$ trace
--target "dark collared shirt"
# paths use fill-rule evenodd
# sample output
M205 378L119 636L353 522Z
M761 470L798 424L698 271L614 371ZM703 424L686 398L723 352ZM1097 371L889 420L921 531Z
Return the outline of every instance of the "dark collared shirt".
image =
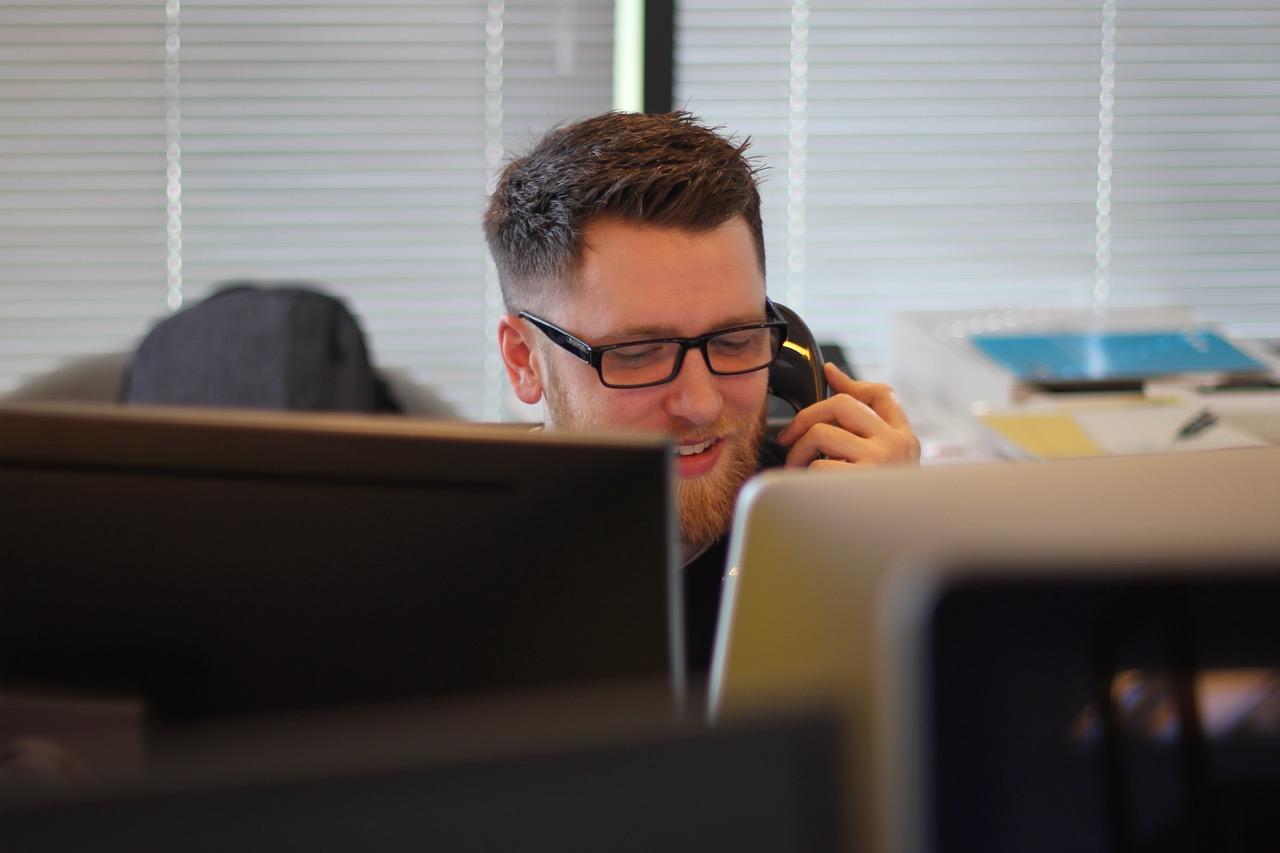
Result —
M686 663L690 677L704 679L709 671L718 617L728 546L728 532L683 566L685 621ZM773 440L766 438L762 444L758 458L758 470L782 466L785 461L787 450Z

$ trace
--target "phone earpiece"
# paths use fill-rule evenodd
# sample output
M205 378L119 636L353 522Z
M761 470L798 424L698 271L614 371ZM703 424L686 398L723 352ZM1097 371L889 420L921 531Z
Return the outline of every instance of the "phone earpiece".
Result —
M769 393L785 402L797 411L826 398L828 391L823 369L824 360L820 349L807 325L795 312L780 303L774 302L774 306L788 325L787 337L777 358L769 369Z

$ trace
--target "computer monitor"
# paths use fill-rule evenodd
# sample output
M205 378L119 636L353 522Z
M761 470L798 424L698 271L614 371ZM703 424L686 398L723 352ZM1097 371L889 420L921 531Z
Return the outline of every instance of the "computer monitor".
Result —
M1147 558L1077 561L1031 555L1014 559L944 560L918 565L887 582L891 631L881 650L882 667L894 670L898 695L884 697L900 731L897 742L916 751L911 759L899 752L907 801L919 804L915 849L950 853L978 849L995 853L1010 851L1274 851L1280 829L1280 620L1280 556L1208 559L1166 554Z
M703 853L709 849L759 853L841 853L839 726L829 718L768 719L714 730L673 724L638 727L630 722L603 729L589 702L559 709L563 726L585 729L553 749L521 746L438 760L403 757L379 766L308 768L256 778L170 785L79 799L0 807L0 836L8 850L36 853L75 850L126 850L138 853L182 851L365 851L383 853L434 850L468 853L506 851ZM369 728L344 732L346 747L357 754L379 749ZM407 718L387 734L398 740L414 740L415 730L421 723Z
M1247 598L1252 578L1280 574L1280 475L1280 447L1197 453L821 474L782 472L766 475L745 487L733 528L722 621L712 671L712 709L717 718L806 703L839 706L850 721L853 835L864 849L956 849L934 835L935 808L944 814L949 804L933 802L938 755L951 748L927 727L948 709L932 707L929 642L947 642L952 661L973 648L980 664L1006 677L1019 668L991 657L991 647L939 632L925 566L936 565L1021 567L1027 574L1055 567L1060 579L1097 578L1113 583L1136 572L1154 584L1204 581L1223 595ZM1037 642L1064 638L1032 633L1018 646L999 649L1036 658ZM1020 849L1056 849L1042 836ZM990 808L1022 809L1026 803L991 801ZM996 619L989 609L965 625ZM1064 720L1084 710L1062 708ZM1260 636L1275 638L1269 625Z
M147 733L254 715L626 680L659 680L679 696L684 661L676 568L670 447L661 437L536 433L506 427L437 423L390 417L81 407L0 409L0 515L4 528L0 620L0 734L23 735L22 717L126 734L132 725Z

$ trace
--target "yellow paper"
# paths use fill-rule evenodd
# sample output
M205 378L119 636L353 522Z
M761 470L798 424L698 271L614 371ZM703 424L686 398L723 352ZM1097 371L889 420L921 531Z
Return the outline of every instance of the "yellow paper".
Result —
M1034 457L1044 459L1103 455L1103 450L1095 443L1070 414L1056 413L1028 413L1024 414L991 414L979 416L979 420L989 429Z

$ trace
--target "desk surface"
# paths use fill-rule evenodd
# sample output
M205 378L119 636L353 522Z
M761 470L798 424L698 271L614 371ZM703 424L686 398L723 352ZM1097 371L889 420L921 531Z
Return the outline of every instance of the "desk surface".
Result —
M1240 390L1207 392L1179 383L1152 383L1143 396L1119 393L1038 395L1018 405L995 409L978 405L971 413L949 408L936 401L907 398L906 409L921 440L923 464L948 464L1037 457L1046 454L1030 453L1009 445L1011 438L1020 437L1017 421L1031 421L1031 432L1046 441L1064 439L1063 429L1070 426L1073 436L1091 445L1092 449L1065 455L1095 455L1120 452L1157 452L1214 449L1255 444L1280 445L1280 390ZM1214 428L1196 436L1193 441L1176 442L1172 440L1186 415L1208 410L1219 419ZM1056 415L1059 431L1046 433ZM1009 419L1007 423L993 423L992 415ZM979 415L987 415L985 424ZM1144 429L1153 433L1144 437Z

